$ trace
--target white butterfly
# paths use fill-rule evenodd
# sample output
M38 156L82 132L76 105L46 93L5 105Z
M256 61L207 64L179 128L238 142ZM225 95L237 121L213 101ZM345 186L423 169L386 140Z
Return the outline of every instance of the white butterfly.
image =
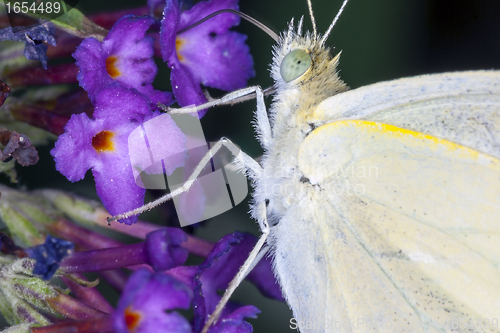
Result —
M258 221L263 233L256 248L226 293L224 302L259 258L268 252L274 257L274 269L293 314L296 326L302 332L499 332L500 300L500 71L464 72L422 76L380 83L349 91L337 75L338 56L332 57L324 45L338 15L324 36L301 32L301 21L297 28L291 24L274 49L272 74L277 90L268 117L260 88L252 87L231 93L216 104L255 92L257 96L256 116L258 136L265 152L260 164L241 152L236 159L255 182L254 202L251 213ZM224 145L232 149L231 141L224 139L212 148L212 154ZM195 175L179 191L186 190L195 179ZM217 319L220 306L210 320Z

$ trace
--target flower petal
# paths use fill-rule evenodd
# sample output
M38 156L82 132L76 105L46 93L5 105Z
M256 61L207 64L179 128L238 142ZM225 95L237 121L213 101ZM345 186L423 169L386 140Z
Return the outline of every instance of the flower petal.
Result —
M88 93L93 103L100 90L116 80L129 88L134 88L149 98L154 109L159 102L169 106L173 100L171 93L156 90L151 86L157 73L157 67L153 58L154 51L152 38L146 36L146 32L155 20L148 16L142 16L126 15L119 19L107 35L102 43L92 38L85 39L73 55L80 70L78 77L80 84Z
M138 270L129 279L120 299L116 310L112 315L116 332L121 333L125 333L134 332L138 333L161 332L168 332L191 333L191 327L185 318L173 310L178 308L187 309L190 305L192 297L192 291L183 283L168 275L158 273L154 274L144 270Z
M143 59L148 59L152 58L154 52L152 46L153 40L149 37L145 37L146 32L154 22L154 18L147 16L143 16L125 15L118 20L103 41L103 55L106 57L116 54L123 56L123 58L129 60L130 58ZM154 75L150 78L154 79Z
M167 175L171 175L176 168L184 165L185 159L187 154L186 143L186 136L177 125L170 114L162 114L145 122L143 126L146 134L150 149L150 153L154 161L158 162L162 161Z
M99 153L99 157L93 165L92 170L95 180L97 194L101 200L104 206L111 214L115 215L135 209L143 205L144 201L145 189L137 186L133 174L128 149L128 134L139 125L135 123L125 123L114 127L113 146L113 151L104 151ZM129 225L137 222L137 215L126 219L119 220L121 222ZM107 128L113 128L113 125L108 124Z
M226 316L209 330L209 333L253 333L253 327L249 323L244 321L244 318L256 318L258 313L261 312L257 308L251 305L247 305L239 308L230 314Z
M180 14L180 9L179 4L177 0L168 0L166 4L164 11L164 16L161 22L160 38L161 50L163 61L168 62L171 69L173 64L169 64L176 56L176 38L178 29L178 25Z
M56 169L70 181L75 182L84 178L85 174L93 165L97 158L97 153L92 146L92 138L103 129L103 122L91 120L85 113L72 115L65 127L65 133L59 136L55 144L55 148L51 150L51 154L54 158L56 165Z
M178 25L178 31L183 29L217 11L224 9L231 9L238 10L238 0L214 0L210 1L201 1L191 8L182 13ZM228 13L217 15L217 16L190 30L191 31L195 31L200 29L213 31L218 34L221 34L225 32L231 27L238 25L240 21L240 17L237 15Z
M146 32L154 22L154 18L147 16L143 16L139 17L131 15L127 15L119 19L103 41L103 54L106 59L112 56L117 58L115 66L117 71L120 73L115 79L126 86L137 90L148 97L151 101L152 106L160 102L169 106L173 99L170 93L154 90L151 85L157 73L157 67L154 61L153 39L146 36Z
M81 87L86 90L93 104L94 104L94 100L99 91L114 81L109 75L106 70L105 58L103 58L102 51L102 44L94 38L85 38L82 42L76 49L76 50L72 55L76 60L76 64L80 70L77 78Z
M210 35L209 33L203 34L190 30L178 37L187 41L183 46L180 52L184 60L182 64L189 67L190 71L196 75L196 80L207 86L227 91L242 88L246 86L249 79L255 76L253 68L253 62L250 52L249 47L245 44L246 36L236 32L228 31L220 35Z
M136 90L129 89L118 83L113 83L100 92L96 97L95 102L94 119L106 119L115 123L123 122L123 121L136 123L136 127L140 125L144 121L146 117L151 117L152 115L149 102L147 98Z
M207 86L224 90L235 90L246 86L248 79L254 76L253 61L249 51L249 47L245 44L246 36L236 32L229 31L230 28L239 24L241 18L233 13L219 15L177 36L178 44L182 44L177 51L181 63L190 69L191 73L196 76L196 80ZM181 30L205 17L210 14L223 9L233 9L238 10L238 0L219 0L217 1L203 1L198 3L190 9L181 14L177 29Z
M160 110L157 103L162 103L163 105L168 106L172 105L174 101L174 97L173 93L165 91L155 90L151 84L146 84L140 86L136 88L142 94L149 98L150 102L151 108L155 110Z
M203 326L208 315L213 312L221 297L217 293L218 290L225 290L230 282L236 274L256 242L255 237L243 233L235 232L235 233L224 236L214 247L203 263L198 267L198 271L194 278L194 309L195 315L194 330L199 331ZM225 321L225 318L238 308L235 304L230 302L226 306L222 313L219 323ZM269 272L272 276L272 280L276 283L269 266ZM277 283L275 287L279 289ZM267 274L266 278L270 277Z
M160 39L162 57L165 62L167 62L171 70L171 84L177 103L181 106L199 105L208 102L202 91L199 81L196 80L190 70L180 63L177 54L177 36L178 26L181 15L180 3L176 0L168 0L164 10L164 16L161 22ZM199 118L203 117L207 110L203 110L197 113Z
M172 67L171 76L171 82L175 97L178 104L182 106L199 105L208 102L202 91L200 84L192 76L191 72L182 65L177 62L176 69ZM206 109L198 112L198 117L201 118L206 114L207 110Z
M147 251L150 265L152 266L155 271L163 271L182 265L186 260L189 254L188 250L179 245L187 240L187 237L181 229L173 228L161 228L161 229L148 233L146 240Z

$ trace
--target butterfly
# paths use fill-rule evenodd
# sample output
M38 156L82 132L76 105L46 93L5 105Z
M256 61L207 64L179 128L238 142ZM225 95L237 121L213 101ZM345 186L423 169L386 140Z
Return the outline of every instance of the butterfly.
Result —
M349 91L337 75L338 55L333 57L325 46L326 39L315 32L303 35L300 23L289 27L274 50L272 74L277 90L268 117L262 102L257 109L258 135L265 152L259 163L241 153L236 158L256 183L252 212L264 233L246 268L266 251L273 256L275 271L294 316L296 326L301 332L416 331L499 331L498 323L500 307L500 244L498 236L500 215L500 73L492 71L451 73L416 77L380 83ZM243 271L233 285L244 277Z

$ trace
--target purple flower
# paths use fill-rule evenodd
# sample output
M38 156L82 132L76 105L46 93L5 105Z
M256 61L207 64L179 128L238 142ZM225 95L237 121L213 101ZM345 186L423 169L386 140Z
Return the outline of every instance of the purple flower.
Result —
M228 29L239 24L240 18L233 14L222 14L210 19L196 27L178 35L177 32L189 26L210 14L222 9L238 9L237 0L223 0L203 1L198 3L189 10L182 12L178 0L168 0L164 12L164 17L161 23L160 39L163 60L168 62L171 72L171 84L178 104L182 106L198 105L207 101L199 84L223 90L233 90L245 87L248 80L255 75L253 68L253 61L248 47L245 43L246 36ZM200 111L200 117L207 111Z
M25 43L25 47L24 54L27 59L32 60L39 60L44 68L47 69L47 64L48 58L46 54L47 46L43 42L49 43L54 46L56 45L55 36L55 28L53 24L49 22L46 23L29 27L17 28L13 31L11 27L0 30L0 41L6 40L21 41Z
M145 189L138 186L134 177L129 154L128 143L129 135L133 130L159 113L151 113L149 101L141 94L115 83L105 88L95 99L94 119L90 119L85 113L73 115L65 127L66 132L60 136L51 153L56 163L56 169L73 182L83 179L87 170L91 169L95 179L97 193L106 209L112 214L117 214L132 210L142 205L144 201ZM172 139L168 143L168 148L178 152L185 151L185 136L172 119L167 115L163 115L163 120L160 124L164 133L168 133ZM172 159L164 162L167 168L172 170L183 164L183 159ZM137 221L137 216L121 220L124 224L131 224ZM142 160L146 163L151 159L147 150L143 150ZM135 158L141 160L140 156Z
M180 332L191 333L191 327L188 322L184 317L174 310L179 308L184 309L189 308L192 298L192 291L188 286L172 277L161 273L152 273L145 270L139 270L130 277L120 298L117 308L113 314L113 319L115 332L119 333Z
M148 264L156 271L164 271L184 264L188 256L189 251L180 245L188 240L182 229L174 228L161 228L148 234L145 242L128 245L119 245L108 248L104 248L78 252L64 259L61 264L61 270L65 272L75 273L94 272L103 271L137 265ZM76 245L89 245L83 239L75 239ZM83 238L91 236L90 232L85 234Z
M50 280L59 267L62 259L69 255L73 252L73 243L69 241L60 239L47 235L45 243L25 250L30 257L37 261L33 270L33 274L37 275L41 275L43 280Z
M255 244L255 239L252 235L235 232L235 233L224 236L215 246L206 259L198 268L193 280L194 286L194 300L193 300L195 315L194 330L196 332L200 331L209 315L213 312L221 297L217 293L218 290L225 290L230 282L236 274ZM244 317L255 318L260 311L256 308L252 306L246 306L242 307L230 302L226 306L219 321L209 332L252 332L252 326L243 320ZM263 285L268 288L264 293L268 295L281 295L280 289L272 273L269 263L264 260L259 263L260 267L259 272L263 274L262 279L269 280L262 284L255 276L252 282L261 290Z
M173 102L172 93L154 90L152 84L157 72L157 68L153 58L153 40L145 35L147 30L154 22L153 18L146 16L139 17L131 15L126 15L117 21L102 43L93 38L84 39L73 55L80 70L77 77L82 87L87 91L93 104L98 93L105 87L114 82L118 82L129 88L134 88L149 98L153 108L157 108L157 102L169 105Z
M189 252L179 245L188 240L182 229L172 228L162 228L148 234L146 240L147 251L149 255L149 262L155 271L163 271L183 264L187 259Z
M24 166L33 165L37 163L39 159L38 153L33 145L32 147L30 140L24 134L20 134L14 131L10 131L5 129L0 129L0 143L4 148L0 150L0 161L5 161L10 158L14 158L18 163Z
M261 312L257 308L251 305L238 308L231 313L225 316L207 332L212 333L249 333L253 332L253 327L247 322L242 319L247 318L256 318L258 313Z
M255 236L237 232L225 236L216 244L203 263L197 267L178 266L165 272L189 286L194 292L193 306L194 314L193 332L200 332L206 321L208 315L212 314L221 298L218 294L218 290L225 290L230 282L236 274L256 242ZM219 320L208 332L213 333L243 333L252 332L252 326L243 318L255 318L260 311L252 305L242 306L230 301L226 306ZM269 259L262 259L252 272L256 271L255 277L249 278L264 295L283 301L281 292L272 272Z

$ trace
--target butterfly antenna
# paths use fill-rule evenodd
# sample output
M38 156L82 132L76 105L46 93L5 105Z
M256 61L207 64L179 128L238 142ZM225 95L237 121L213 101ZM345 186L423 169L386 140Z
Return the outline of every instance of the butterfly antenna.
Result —
M232 13L237 15L244 19L253 24L269 35L272 39L278 42L279 38L277 34L264 24L260 22L254 18L246 14L236 10L230 9L224 9L213 13L209 15L189 26L177 32L178 35L195 27L199 25L213 17L225 13Z
M309 12L310 15L313 28L313 35L314 39L316 38L317 34L317 30L315 18L313 12L311 0L307 0L307 1Z
M320 42L322 44L324 44L336 23L344 9L349 0L344 0L344 1L340 9L332 22L328 28L325 34L322 38Z

